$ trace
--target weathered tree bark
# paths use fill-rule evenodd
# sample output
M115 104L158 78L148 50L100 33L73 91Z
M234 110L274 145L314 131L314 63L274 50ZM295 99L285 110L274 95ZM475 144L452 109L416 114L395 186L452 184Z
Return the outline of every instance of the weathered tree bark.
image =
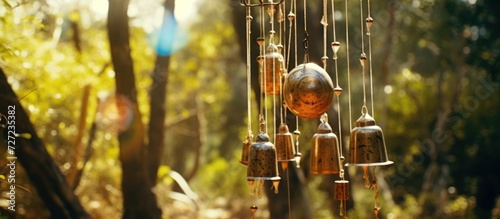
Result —
M170 54L157 54L155 64L155 68L152 75L153 83L150 90L150 112L148 134L148 144L149 156L148 160L149 178L152 183L155 184L157 179L157 172L161 162L161 158L163 157L165 133L165 125L166 109L165 105L167 93L168 78L170 62ZM161 34L167 34L165 24L165 20L169 13L174 13L175 5L175 0L165 0L164 5L165 10L164 15L164 25L163 23ZM171 35L176 33L167 33ZM160 34L160 40L163 38Z
M18 100L18 98L7 81L7 78L2 69L0 69L0 113L7 116L9 106L15 106L15 132L21 134L28 133L32 138L16 137L15 142L15 157L18 158L12 161L16 162L19 161L24 168L28 176L37 190L43 202L49 210L52 218L70 219L79 218L79 219L90 218L90 216L82 206L70 187L66 179L52 159L46 149L43 142L38 136L33 125L32 125L26 112Z
M123 218L161 218L161 210L157 205L156 198L152 190L153 184L150 179L147 162L148 156L148 149L144 143L145 135L145 127L141 120L141 115L137 103L135 80L133 69L133 64L130 53L129 38L129 30L127 12L129 0L110 0L109 4L107 28L110 45L112 62L114 67L116 88L117 105L118 109L129 110L132 117L129 125L119 132L118 138L120 149L119 155L122 166L122 173L123 213Z

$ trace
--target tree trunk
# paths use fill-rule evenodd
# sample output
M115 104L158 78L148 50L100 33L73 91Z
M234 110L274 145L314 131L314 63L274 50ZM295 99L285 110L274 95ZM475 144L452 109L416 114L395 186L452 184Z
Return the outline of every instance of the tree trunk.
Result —
M19 161L24 168L28 176L37 190L43 202L49 210L52 218L70 219L77 218L81 219L90 218L90 215L86 212L73 192L65 178L48 153L42 141L38 136L26 112L18 101L18 98L7 81L7 77L0 68L0 113L3 115L9 115L10 106L15 107L15 120L10 120L15 122L15 132L21 134L28 134L32 137L15 137L15 153L11 157L18 157L10 162L15 162ZM7 132L7 129L3 131Z
M459 98L463 90L462 79L467 75L468 69L465 58L463 57L460 49L456 49L450 53L453 61L453 72L455 72L455 80L445 79L443 71L439 71L436 83L437 108L435 118L434 128L427 133L427 138L432 140L434 144L432 150L435 150L430 155L430 164L426 167L421 192L421 196L434 198L426 200L428 202L422 207L421 216L430 215L436 218L441 217L443 213L439 209L443 208L443 203L448 203L448 196L446 191L450 174L449 168L449 163L446 158L452 145L453 137L448 134L452 132L450 118L459 114L450 110L459 103ZM466 43L461 39L456 39L454 45L463 45ZM449 92L444 91L446 85L450 87ZM435 194L440 194L436 197L432 197ZM455 48L461 48L460 46Z
M150 90L150 112L148 134L148 146L149 154L148 164L150 181L154 184L156 184L157 176L157 172L161 162L161 158L163 157L165 133L165 125L166 109L165 105L167 93L167 88L170 60L170 54L157 54L155 66L152 76L153 83ZM174 13L175 1L171 0L165 0L164 7L165 8L163 24L160 37L159 38L161 41L165 36L162 34L176 34L166 32L167 29L165 19L167 19L168 13ZM166 45L171 47L173 45Z
M156 202L156 198L152 190L153 184L150 179L147 162L148 157L147 148L144 143L145 135L145 127L141 120L141 114L138 107L135 83L135 78L133 70L133 64L130 53L129 38L129 30L127 12L129 0L109 0L108 22L107 26L110 45L112 62L115 70L115 75L117 106L120 112L126 112L130 113L131 121L119 131L118 138L120 149L119 155L122 166L122 173L123 213L123 218L161 218L161 211Z

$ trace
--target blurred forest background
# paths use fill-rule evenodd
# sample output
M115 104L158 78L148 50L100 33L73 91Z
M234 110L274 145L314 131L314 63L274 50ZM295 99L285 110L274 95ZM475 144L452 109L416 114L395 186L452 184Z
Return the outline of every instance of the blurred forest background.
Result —
M16 104L17 153L16 180L16 212L8 211L8 175L6 134L2 134L0 154L0 218L249 218L250 197L246 177L246 168L240 164L241 142L246 137L246 82L244 58L244 9L237 0L215 1L176 1L171 0L125 1L111 0L107 1L33 0L2 0L0 6L0 112L7 116L7 105ZM375 118L384 131L389 158L396 163L378 170L382 208L379 218L500 218L500 113L500 2L493 0L388 0L372 2L371 14L375 21L372 28ZM311 176L307 173L306 160L302 169L294 170L299 180L292 184L292 218L338 218L338 203L332 201L332 177ZM349 218L373 218L373 191L363 189L361 171L355 168L345 168L352 183L348 211ZM359 25L359 1L349 1L353 90L353 120L358 117L361 95L358 59L360 54ZM271 195L258 200L258 218L285 218L288 208L276 206L281 200ZM321 37L321 0L310 0L308 9L311 37ZM317 121L301 121L301 152L307 156L311 138L316 130ZM339 41L345 45L344 1L336 1ZM311 40L311 60L320 64L322 40ZM344 91L341 104L344 140L348 130L347 97ZM346 61L340 61L339 84L347 90ZM345 48L341 48L339 58L345 60ZM287 194L283 179L280 194Z

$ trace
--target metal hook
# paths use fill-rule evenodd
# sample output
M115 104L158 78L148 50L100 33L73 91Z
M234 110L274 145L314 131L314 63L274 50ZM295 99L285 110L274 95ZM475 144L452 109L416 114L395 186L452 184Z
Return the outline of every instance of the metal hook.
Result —
M308 63L309 61L309 35L306 29L304 33L305 34L303 42L304 53L305 53L304 59L304 63Z

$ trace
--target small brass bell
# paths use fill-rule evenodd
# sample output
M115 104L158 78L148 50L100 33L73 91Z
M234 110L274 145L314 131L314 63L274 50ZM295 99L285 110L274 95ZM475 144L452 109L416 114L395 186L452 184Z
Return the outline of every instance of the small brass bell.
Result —
M334 186L334 199L337 200L348 200L349 198L349 181L345 180L336 180Z
M332 129L328 123L326 114L324 114L321 119L322 121L317 130L317 133L313 137L313 141L311 149L310 168L311 174L335 174L339 173L341 165L340 156L340 150L339 145L338 138L332 131Z
M350 136L349 159L350 163L347 163L346 166L380 166L393 164L393 160L389 162L383 133L381 128L375 124L375 120L367 113L366 107L363 107L362 115L356 122L356 127L351 132Z
M261 180L269 180L278 181L281 179L278 174L277 161L276 149L274 145L269 141L269 137L267 133L261 132L257 137L255 142L251 144L249 151L248 159L247 178L248 181Z
M246 166L248 166L248 162L249 150L252 143L252 134L249 134L246 138L242 143L242 154L241 158L240 163Z
M339 215L341 216L345 216L347 212L346 211L346 200L350 199L349 198L349 181L343 179L341 180L336 180L334 186L334 198L335 200L339 200L340 204Z
M292 133L289 132L289 128L288 127L285 123L281 123L277 133L275 143L276 143L277 157L278 161L292 161L294 160L295 148L294 146Z
M283 88L284 100L290 111L299 117L309 119L318 118L329 109L333 101L334 89L332 80L326 71L321 67L313 63L307 63L296 66L292 71L287 74Z
M265 60L262 64L265 65L265 72L261 70L260 79L260 84L263 85L264 92L268 95L275 95L280 94L281 85L280 80L283 74L284 64L284 59L282 55L278 52L278 48L275 44L270 44L267 48L264 56ZM263 80L265 80L264 85Z

